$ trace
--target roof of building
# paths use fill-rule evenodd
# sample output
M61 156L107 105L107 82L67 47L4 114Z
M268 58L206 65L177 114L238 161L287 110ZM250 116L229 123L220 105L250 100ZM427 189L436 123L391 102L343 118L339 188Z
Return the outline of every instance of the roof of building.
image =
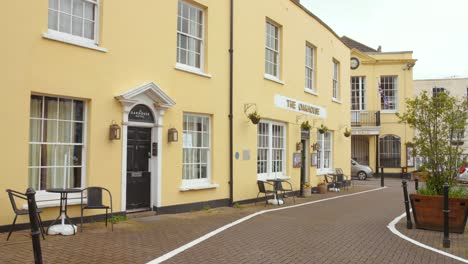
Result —
M370 47L352 39L346 36L342 36L341 39L350 49L356 49L362 52L381 52Z

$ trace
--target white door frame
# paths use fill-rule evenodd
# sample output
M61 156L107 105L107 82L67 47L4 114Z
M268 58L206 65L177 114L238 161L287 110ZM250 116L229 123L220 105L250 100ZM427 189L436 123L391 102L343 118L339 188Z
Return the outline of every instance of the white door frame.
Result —
M122 171L121 176L121 211L126 211L127 163L127 144L128 126L152 128L151 135L151 142L157 142L157 149L158 155L155 157L151 155L149 162L149 168L151 176L150 201L150 206L152 210L155 206L160 207L162 203L162 197L161 193L162 187L162 146L163 118L164 114L167 109L175 105L175 101L165 94L153 81L139 86L116 97L123 106L122 121L122 156L121 167ZM154 123L132 122L128 120L128 115L131 109L140 104L145 105L152 111L154 119Z

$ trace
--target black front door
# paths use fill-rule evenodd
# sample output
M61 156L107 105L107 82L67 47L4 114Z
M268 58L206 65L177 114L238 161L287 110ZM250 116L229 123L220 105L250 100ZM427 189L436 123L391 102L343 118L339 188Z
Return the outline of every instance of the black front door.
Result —
M127 189L126 206L127 210L149 208L150 206L150 193L151 175L148 169L149 167L149 159L151 155L151 128L128 127L127 142Z

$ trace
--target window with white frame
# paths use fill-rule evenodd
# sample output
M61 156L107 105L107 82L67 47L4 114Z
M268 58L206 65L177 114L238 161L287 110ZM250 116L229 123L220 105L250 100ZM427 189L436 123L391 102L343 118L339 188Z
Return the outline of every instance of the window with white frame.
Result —
M257 163L257 173L258 179L262 179L271 178L277 176L282 176L286 174L285 165L285 147L286 142L285 137L285 125L281 123L262 121L258 124L258 130L257 134L258 136Z
M397 110L398 95L397 84L397 77L395 76L381 76L380 79L380 83L383 95L384 95L386 100L385 101L383 96L381 96L381 109L384 110Z
M271 22L267 21L266 24L266 36L265 59L265 74L269 75L279 79L279 53L280 55L279 46L279 27Z
M306 44L305 69L305 90L311 92L315 92L314 81L314 67L315 53L314 55L315 50L313 46Z
M183 129L183 170L182 177L184 185L191 185L205 183L210 183L210 119L208 115L190 114L184 114Z
M322 134L318 132L317 135L317 173L319 174L323 174L331 171L332 169L332 159L333 155L332 150L332 132L326 132Z
M90 42L97 43L97 34L98 14L99 0L48 0L48 29L57 32L68 34Z
M445 88L441 87L433 87L432 89L432 93L433 97L435 97L439 95L440 94L445 92Z
M177 63L182 64L203 70L203 60L204 38L204 11L196 6L189 4L184 1L179 1L178 6L177 40Z
M332 78L333 86L333 98L337 100L339 100L339 62L335 60L333 60L333 80Z
M30 103L29 158L29 186L37 190L44 190L48 188L56 188L60 187L71 188L81 188L85 173L83 156L85 144L84 131L86 125L85 116L85 105L84 101L66 98L32 95Z
M365 95L366 91L365 90L365 77L363 76L352 76L351 79L351 110L360 111L366 110Z
M401 141L399 137L394 135L385 135L379 139L380 141L379 151L380 153L380 167L389 168L397 168L401 167Z

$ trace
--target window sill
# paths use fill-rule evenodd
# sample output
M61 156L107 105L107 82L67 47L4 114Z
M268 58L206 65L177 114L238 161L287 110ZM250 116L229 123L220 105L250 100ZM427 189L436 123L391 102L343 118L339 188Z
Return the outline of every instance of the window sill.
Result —
M60 199L58 200L38 201L36 203L38 208L44 208L59 207L60 205ZM70 198L68 199L67 200L67 206L70 205L80 205L81 203L81 198ZM22 209L28 209L28 205L27 204L23 204L22 207ZM84 197L83 202L86 203L87 201L86 197L85 199Z
M395 110L381 110L381 114L395 114L398 112Z
M264 79L278 83L282 85L285 85L285 82L281 80L274 76L268 74L264 74Z
M209 78L212 78L212 75L210 74L205 73L200 70L200 69L193 67L178 63L176 63L175 68L175 69L180 70L186 72Z
M219 186L219 184L213 184L208 183L204 184L200 184L188 185L182 186L178 189L182 192L197 190L211 189L218 188Z
M67 37L67 35L65 34L61 34L53 32L49 32L47 33L43 33L42 37L48 39L57 41L73 45L91 49L103 52L107 52L108 51L106 48L100 47L95 44L91 44L91 43L85 41L81 41L72 37Z
M310 89L306 88L305 88L304 92L315 96L319 96L319 94Z
M332 170L324 170L320 171L317 171L316 175L317 177L320 176L328 175L334 173Z
M342 104L342 101L339 100L335 98L332 98L332 102L340 104Z

